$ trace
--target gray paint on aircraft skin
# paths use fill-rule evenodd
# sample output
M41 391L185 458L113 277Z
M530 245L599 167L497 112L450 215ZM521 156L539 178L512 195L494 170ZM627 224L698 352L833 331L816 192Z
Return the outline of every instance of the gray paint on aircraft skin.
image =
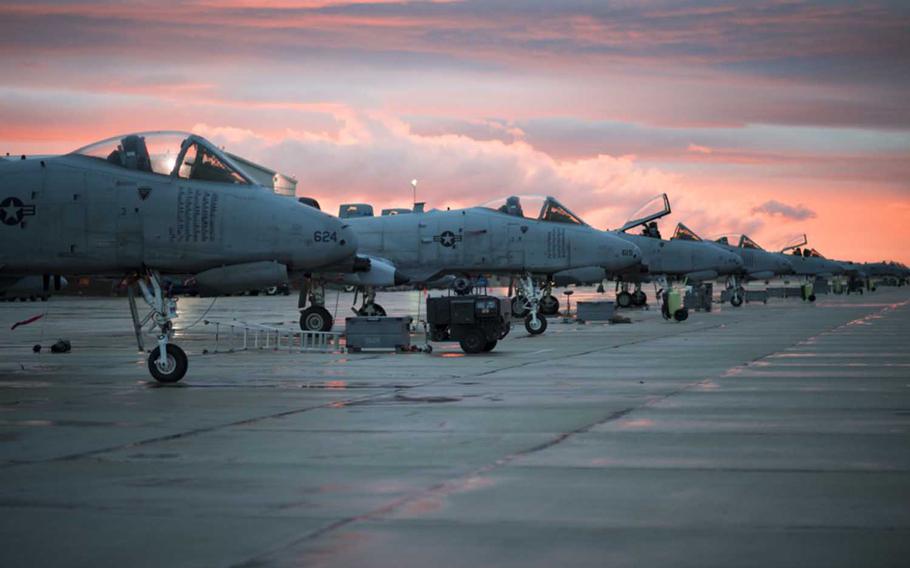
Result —
M1 162L0 169L0 271L1 275L71 274L119 276L148 267L166 273L194 274L215 267L261 261L273 261L286 265L289 271L307 271L343 262L353 257L358 242L355 233L342 221L253 184L238 184L188 179L129 169L99 159L75 153L56 157ZM315 242L315 233L334 235L334 241Z
M386 260L413 282L425 282L446 274L517 274L524 273L548 275L570 268L595 265L612 270L621 270L638 264L641 255L637 247L618 237L583 224L573 224L518 217L483 207L474 207L466 209L374 217L362 217L347 219L359 238L361 254Z

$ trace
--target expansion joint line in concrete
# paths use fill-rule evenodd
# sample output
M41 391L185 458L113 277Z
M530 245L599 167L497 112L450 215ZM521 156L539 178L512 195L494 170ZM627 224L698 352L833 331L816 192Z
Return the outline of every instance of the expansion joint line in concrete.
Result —
M611 413L597 420L566 432L562 432L550 440L510 454L452 479L439 482L365 513L340 519L262 554L236 565L235 568L247 568L260 565L272 555L302 543L316 539L358 522L368 521L386 516L410 504L435 496L452 494L470 485L471 480L506 466L516 460L526 456L552 448L577 435L586 433L599 426L621 419L640 409L653 407L698 386L726 376L733 370L750 365L779 353L782 349L777 349L707 378L692 382L656 398L651 398L636 406L631 406ZM615 345L588 351L593 353L639 343L672 337L681 334L669 334L659 337L645 338L620 345ZM824 333L841 328L846 324L838 323L818 333ZM718 325L702 328L698 331L705 331L722 326ZM804 338L783 348L787 349L799 344ZM527 362L510 368L525 366L532 362ZM506 368L483 373L484 376ZM879 312L894 308L896 306L888 306ZM571 355L578 356L579 352Z

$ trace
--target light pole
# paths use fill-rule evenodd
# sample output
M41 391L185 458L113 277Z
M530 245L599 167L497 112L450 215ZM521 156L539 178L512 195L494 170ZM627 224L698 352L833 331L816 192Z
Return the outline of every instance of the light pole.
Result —
M411 181L413 200L413 208L416 208L416 193L418 181L417 179L412 179Z

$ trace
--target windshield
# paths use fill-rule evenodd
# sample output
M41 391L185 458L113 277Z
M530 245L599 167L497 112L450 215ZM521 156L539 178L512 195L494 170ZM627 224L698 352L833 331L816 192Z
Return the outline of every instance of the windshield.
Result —
M515 195L505 198L495 199L480 206L512 216L548 222L581 225L587 225L584 221L553 197L529 196L524 195L520 196Z
M680 222L677 226L672 239L680 240L697 241L702 241L702 239L693 231Z
M181 132L147 132L110 138L78 149L71 153L102 160L125 169L178 177L182 179L237 184L253 184L252 179L243 169L209 141L199 136Z
M749 237L743 234L740 239L739 245L741 248L745 248L759 250L765 250Z

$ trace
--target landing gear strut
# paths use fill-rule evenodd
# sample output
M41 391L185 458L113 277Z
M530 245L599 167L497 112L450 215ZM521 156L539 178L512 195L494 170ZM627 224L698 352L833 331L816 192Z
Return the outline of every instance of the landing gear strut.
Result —
M362 297L362 303L360 308L351 308L359 316L386 316L386 312L383 307L375 302L376 292L372 286L367 286L355 291L354 304L356 304L359 293Z
M521 297L526 308L525 327L529 334L534 335L543 334L547 327L547 322L540 310L540 306L543 295L543 291L535 282L531 275L527 274L518 279L518 293L516 298Z
M150 321L157 330L157 346L149 355L147 361L150 374L160 383L176 383L184 377L188 368L188 357L181 348L170 342L173 335L173 320L176 316L176 299L166 297L162 289L160 276L157 271L148 270L136 282L144 300L150 309L148 314L140 319L136 303L135 290L132 284L127 288L134 330L140 351L145 351L142 329Z
M730 302L733 307L739 307L743 304L744 294L744 290L742 286L738 281L737 276L730 276L727 280L726 287L730 294L729 298Z

